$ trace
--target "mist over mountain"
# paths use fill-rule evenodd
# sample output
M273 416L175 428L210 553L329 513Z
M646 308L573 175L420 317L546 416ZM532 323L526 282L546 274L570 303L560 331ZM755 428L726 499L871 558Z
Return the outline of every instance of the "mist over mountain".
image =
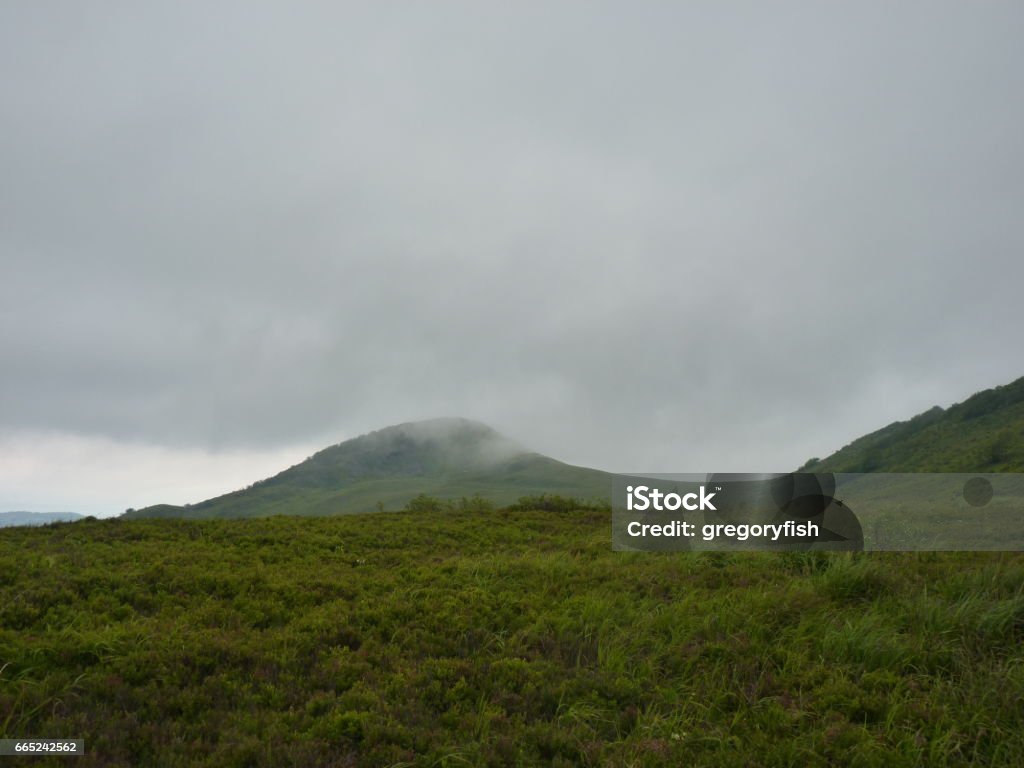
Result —
M161 505L126 512L126 517L187 517L191 518L256 517L278 514L331 515L400 508L420 493L446 499L479 495L497 504L508 504L522 496L545 493L591 498L607 498L611 475L601 471L569 465L526 449L484 424L463 418L441 418L387 427L323 449L306 460L249 487L202 502L183 506Z
M509 504L523 496L546 493L605 500L610 490L611 474L602 471L570 465L529 450L480 422L459 418L443 418L389 426L323 449L302 462L240 490L185 506L159 505L126 512L126 517L175 517L198 518L259 517L278 514L307 515L334 515L403 508L414 496L424 494L447 500L479 495L498 505ZM935 407L908 420L896 422L856 440L826 458L809 460L800 470L819 472L915 472L1024 471L1024 381L1024 377L1006 385L986 390L948 408Z
M323 487L346 482L354 478L409 476L423 476L440 472L478 470L489 468L529 452L483 423L460 418L440 418L387 427L324 449L307 460L266 481L270 483L288 483L306 487Z

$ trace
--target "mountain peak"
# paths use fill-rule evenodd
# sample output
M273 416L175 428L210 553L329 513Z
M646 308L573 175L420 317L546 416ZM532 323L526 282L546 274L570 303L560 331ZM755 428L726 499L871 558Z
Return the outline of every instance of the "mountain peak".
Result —
M497 504L507 504L524 495L555 494L591 498L604 498L611 483L608 474L595 470L571 466L529 450L485 424L465 418L447 417L398 424L370 432L321 450L304 461L244 489L184 507L160 505L130 512L129 517L252 517L273 514L340 514L400 508L419 493L450 499L480 495Z
M483 468L529 452L484 423L457 417L447 417L399 424L373 431L322 450L305 462L281 473L280 477L308 464L322 469L331 466L349 476L416 475L448 470Z
M403 423L382 428L358 437L355 440L374 435L389 437L404 435L418 441L441 441L470 439L479 440L497 439L506 442L510 442L490 426L481 422L461 417L440 417Z

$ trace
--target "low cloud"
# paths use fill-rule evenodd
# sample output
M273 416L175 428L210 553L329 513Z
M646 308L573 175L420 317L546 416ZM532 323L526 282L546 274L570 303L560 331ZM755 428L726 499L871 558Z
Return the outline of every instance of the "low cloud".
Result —
M727 9L676 4L482 8L471 3L404 9L263 5L75 8L42 2L0 8L0 122L4 127L0 189L0 427L7 434L2 461L34 455L32 472L0 477L0 497L81 508L75 497L111 504L195 500L213 487L272 474L271 461L391 424L453 413L487 422L528 447L574 463L634 471L765 471L792 468L871 429L1024 374L1019 348L1024 128L1020 7L952 4ZM64 439L111 450L140 483L131 493L89 459L97 450L61 453ZM209 478L195 488L161 461Z

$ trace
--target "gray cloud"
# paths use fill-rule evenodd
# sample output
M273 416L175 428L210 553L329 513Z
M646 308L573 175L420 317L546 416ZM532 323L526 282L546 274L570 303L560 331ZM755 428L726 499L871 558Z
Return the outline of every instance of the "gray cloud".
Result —
M616 470L755 471L789 468L875 427L1022 374L1020 351L1024 175L1024 53L1018 43L1024 11L1014 5L861 3L845 6L676 4L550 4L336 7L332 4L75 4L38 2L0 8L0 361L0 426L216 452L333 441L392 423L440 415L476 417L558 458Z

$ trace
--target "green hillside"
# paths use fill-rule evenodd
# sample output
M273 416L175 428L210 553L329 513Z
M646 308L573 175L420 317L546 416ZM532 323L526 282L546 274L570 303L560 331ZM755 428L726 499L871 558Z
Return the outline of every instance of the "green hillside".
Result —
M485 425L465 419L438 419L399 425L373 432L322 450L305 461L245 489L187 506L160 505L127 512L126 517L241 518L282 514L331 515L404 508L413 497L424 494L441 499L480 497L503 507L524 496L551 494L587 499L608 499L612 477L601 471L568 465L522 448Z
M906 421L896 422L858 439L826 458L809 460L800 471L820 472L1024 472L1024 377L1011 383L980 392L946 409L937 406Z

